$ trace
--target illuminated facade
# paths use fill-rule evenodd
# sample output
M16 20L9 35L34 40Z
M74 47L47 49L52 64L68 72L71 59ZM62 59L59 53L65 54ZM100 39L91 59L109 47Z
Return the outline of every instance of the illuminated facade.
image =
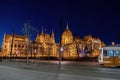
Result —
M79 56L80 57L85 57L83 56L92 57L96 57L100 55L100 51L101 47L105 46L104 42L103 42L98 38L94 38L91 36L90 35L86 36L82 39L76 36L73 37L72 33L69 28L68 23L67 24L66 29L63 33L62 36L62 40L61 41L63 48L64 46L63 57L66 58L75 58Z
M25 58L28 54L28 57L34 58L33 57L37 58L49 56L54 56L58 57L59 49L59 44L55 43L54 35L53 30L51 35L49 34L45 34L42 30L41 34L38 34L35 41L29 41L27 37L19 35L14 34L8 35L9 34L4 34L4 37L2 45L2 56L5 57L10 57L11 54L11 57L20 57Z
M37 51L38 49L38 54L43 57L44 56L49 56L56 57L54 56L58 57L59 49L59 44L55 43L54 33L52 30L52 34L47 34L43 32L43 29L40 35L39 33L36 38L36 40L38 48Z
M10 54L13 56L17 55L22 57L25 56L26 47L26 45L27 47L26 42L28 42L28 38L27 38L24 36L14 34L8 35L9 34L4 34L4 37L2 45L2 56L9 57L10 57Z
M104 42L103 42L98 38L94 38L90 35L86 36L82 39L78 38L80 37L75 37L75 41L77 50L77 54L82 57L82 56L95 57L99 56L100 54L100 49L104 46L105 46Z
M64 58L75 58L77 53L76 46L75 42L74 44L74 39L72 33L69 29L68 22L66 28L67 29L63 32L62 36L61 43L64 48L63 54L62 52Z
M19 35L14 34L8 35L9 34L4 34L4 37L2 45L2 56L9 57L11 56L9 55L13 55L13 56L17 55L17 57L26 57L26 55L27 53L29 57L38 57L36 58L45 57L59 57L59 44L55 42L54 31L53 33L53 30L51 34L44 33L42 28L41 34L37 34L36 40L34 41L29 41L27 37ZM62 57L68 59L75 59L75 58L87 56L88 57L95 57L99 55L100 54L100 50L102 46L105 46L104 42L103 42L98 38L93 38L93 37L89 35L84 37L83 39L73 35L69 28L68 24L67 22L66 29L62 34L61 39L61 43L63 47Z

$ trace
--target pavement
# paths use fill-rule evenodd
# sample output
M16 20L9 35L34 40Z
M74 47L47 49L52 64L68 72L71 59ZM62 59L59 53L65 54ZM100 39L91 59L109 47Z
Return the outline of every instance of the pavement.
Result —
M91 66L99 66L99 62L95 62L87 61L61 61L61 65L84 65L88 66L86 65ZM50 60L29 60L30 63L38 63L51 64L57 64L58 66L59 62L60 61ZM25 62L25 60L18 59L15 61L21 62Z
M2 64L1 62L0 65L0 80L120 80L120 69L118 68L104 68L98 67L98 63L96 62L76 62L68 61L64 61L61 63L61 67L59 67L59 61L45 61L31 60L30 59L29 64L25 64L27 63L24 61L19 60L15 62L10 62L7 60L3 60Z

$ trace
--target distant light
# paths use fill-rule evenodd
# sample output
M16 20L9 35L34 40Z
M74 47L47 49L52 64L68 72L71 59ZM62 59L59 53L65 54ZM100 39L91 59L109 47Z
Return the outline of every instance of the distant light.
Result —
M82 50L82 57L86 56L85 55L85 50Z
M18 54L18 51L15 53Z
M115 42L112 42L113 47L115 44Z
M36 54L36 49L34 51Z
M62 48L61 46L60 51L63 52L63 47Z

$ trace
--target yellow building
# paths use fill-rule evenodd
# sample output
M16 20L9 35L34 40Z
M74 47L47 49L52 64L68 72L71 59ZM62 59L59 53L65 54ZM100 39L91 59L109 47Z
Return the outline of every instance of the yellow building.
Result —
M15 55L23 57L21 56L25 56L24 53L25 55L26 43L28 40L29 39L24 36L14 34L8 35L10 34L4 34L4 37L2 45L2 56L9 57L11 56L9 55L15 56Z
M85 57L83 56L92 57L96 57L100 55L100 51L101 47L105 46L104 42L103 42L98 38L94 38L90 35L86 36L82 39L78 37L72 35L72 33L69 28L68 23L67 24L66 29L63 33L62 36L62 40L61 41L63 48L64 46L63 57L66 58L70 58L70 59L78 57Z
M100 55L100 49L104 46L105 46L104 42L102 42L99 38L95 38L90 35L87 35L89 36L85 36L83 39L77 38L75 38L76 47L78 51L77 54L79 54L81 56L96 57ZM84 52L84 54L81 53Z
M10 57L10 54L14 56L17 55L17 57L26 57L27 52L28 54L28 56L31 57L38 57L36 58L45 57L59 57L59 49L60 51L59 46L60 46L58 42L57 44L55 41L54 33L53 30L51 34L44 33L42 28L41 34L37 34L36 40L34 41L29 41L27 37L19 35L14 34L8 35L9 34L4 34L4 37L2 45L2 56L9 57ZM68 23L67 23L65 31L62 34L61 39L61 43L63 47L62 57L67 59L74 59L80 57L86 56L90 57L94 57L99 56L100 50L101 47L106 45L98 38L94 38L90 35L84 37L83 39L78 37L73 36L73 35L69 28Z
M36 38L36 40L38 48L38 52L39 56L43 57L44 56L53 56L51 57L55 56L53 57L58 57L59 49L59 44L55 43L54 33L52 30L52 34L47 34L43 32L43 29L40 35L39 33Z
M64 48L63 54L62 52L64 58L75 58L77 53L76 46L75 42L74 44L74 39L72 33L69 28L68 24L67 22L66 29L63 33L62 36L61 43Z

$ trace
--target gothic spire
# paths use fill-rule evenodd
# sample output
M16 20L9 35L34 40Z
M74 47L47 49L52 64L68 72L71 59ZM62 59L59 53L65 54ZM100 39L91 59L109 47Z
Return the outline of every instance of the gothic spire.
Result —
M54 32L52 28L52 35L54 38Z
M67 22L66 29L69 30L68 21Z
M3 42L5 39L6 33L4 33L4 35Z
M44 30L43 32L44 27L42 27L41 34L45 33L44 32Z
M52 43L55 43L54 34L53 30L52 28L51 40Z

